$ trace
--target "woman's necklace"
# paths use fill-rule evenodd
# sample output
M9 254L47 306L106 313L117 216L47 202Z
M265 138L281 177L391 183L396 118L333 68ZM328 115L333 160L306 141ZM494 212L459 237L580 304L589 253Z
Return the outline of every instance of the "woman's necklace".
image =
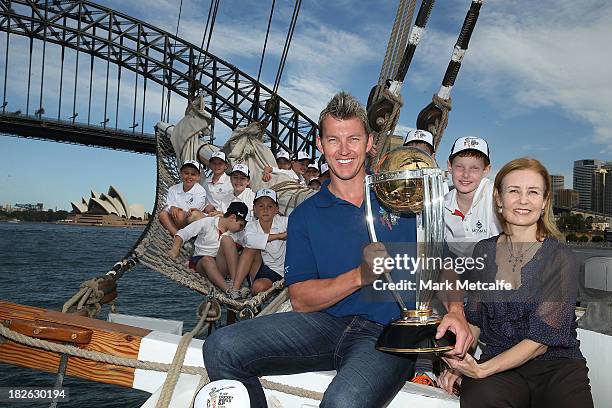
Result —
M506 240L508 245L509 256L508 257L508 262L511 266L513 275L516 271L516 270L522 268L525 257L538 242L537 240L530 245L526 250L522 251L516 250L516 253L510 236L506 236Z

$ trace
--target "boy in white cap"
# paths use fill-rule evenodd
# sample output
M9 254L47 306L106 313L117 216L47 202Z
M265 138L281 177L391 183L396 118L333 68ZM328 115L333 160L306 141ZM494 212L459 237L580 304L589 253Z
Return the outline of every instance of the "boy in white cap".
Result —
M291 163L292 170L300 177L300 183L305 185L306 180L305 179L305 175L307 168L309 164L313 164L314 162L307 153L303 151L300 151L295 154Z
M406 136L404 140L404 146L416 147L426 152L435 159L435 152L433 136L429 131L417 129L409 131Z
M213 284L233 298L238 298L237 294L233 293L225 280L226 272L219 260L222 255L220 248L220 242L222 237L231 233L237 233L245 228L248 211L246 204L239 202L231 203L223 217L215 216L198 219L177 232L174 239L172 248L168 252L168 256L173 259L177 258L182 244L197 235L194 245L194 253L190 260L190 265L194 265L197 272L203 276L208 277Z
M248 166L244 164L236 164L233 168L230 177L232 185L234 189L231 195L228 195L221 204L221 211L224 213L233 202L241 202L246 204L249 212L246 219L248 223L253 220L253 203L255 194L250 187L250 172ZM238 252L243 244L244 231L230 234L222 237L220 244L223 251L218 260L224 269L229 273L230 279L230 286L237 272L238 262Z
M255 194L250 187L250 170L246 164L239 163L235 165L229 175L231 184L233 188L232 193L222 198L219 210L223 213L226 211L231 202L242 202L246 204L249 210L249 217L248 222L252 217L253 202Z
M180 174L182 182L172 186L168 190L166 201L166 206L159 216L161 224L174 236L178 230L185 227L188 223L189 213L194 210L203 210L206 202L206 191L199 183L201 176L199 163L193 160L189 160L184 162L180 169Z
M271 174L285 174L299 183L304 186L306 186L306 181L304 177L304 174L309 163L315 163L306 152L300 150L293 158L291 162L291 169L287 170L268 166L264 167L263 171L262 180L266 182L271 180Z
M291 161L290 157L289 152L282 150L280 150L276 155L277 170L278 169L287 170L291 170Z
M311 163L310 165L309 163L304 174L304 177L307 184L312 180L318 178L319 174L319 168L316 163Z
M203 186L207 194L207 205L204 211L206 213L212 213L216 210L221 212L221 203L232 193L233 189L231 182L230 177L225 173L228 167L228 163L226 159L225 153L221 151L217 151L211 155L208 166L213 173L202 182Z
M238 272L235 278L233 289L238 290L246 276L250 278L252 295L255 295L270 288L273 283L283 278L284 274L285 251L286 245L288 218L278 214L277 196L275 191L263 188L257 191L254 203L254 210L257 220L249 223L244 232L244 249L239 261Z
M448 161L448 167L455 188L445 195L445 237L451 251L456 255L471 258L474 245L479 241L499 234L502 230L495 214L493 198L493 182L486 177L491 169L489 148L487 143L484 139L476 137L462 137L457 139L453 145Z

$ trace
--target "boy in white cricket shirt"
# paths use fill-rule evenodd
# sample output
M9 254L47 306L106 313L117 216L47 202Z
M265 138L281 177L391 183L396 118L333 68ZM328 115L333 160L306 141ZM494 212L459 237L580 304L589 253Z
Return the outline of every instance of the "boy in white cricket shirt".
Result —
M288 218L278 214L278 206L276 192L270 189L261 189L257 191L254 203L254 209L257 220L249 223L244 232L244 242L245 247L239 261L238 273L234 282L234 290L238 290L247 274L251 283L251 293L255 295L270 288L273 283L283 278L284 274L284 268L287 232Z
M486 177L491 170L489 149L486 141L477 137L463 137L456 140L449 156L448 167L455 188L445 195L445 237L451 252L458 256L471 257L476 242L498 234L502 231L495 213L493 197L493 182Z
M206 201L206 191L199 183L201 176L199 163L193 160L188 160L180 167L180 174L182 182L172 186L168 190L166 201L166 206L159 216L161 224L174 236L178 230L185 227L188 223L189 213L195 210L203 211Z
M253 202L256 195L249 186L250 182L250 172L248 166L244 164L236 164L233 168L230 177L232 185L234 189L231 195L227 196L221 204L221 211L224 213L231 203L236 202L241 202L246 204L249 212L246 219L247 223L253 220ZM230 234L222 237L220 244L223 250L217 262L221 265L223 271L225 271L229 274L230 280L228 284L231 286L237 272L238 262L238 252L243 244L244 231Z
M300 150L293 158L290 163L290 167L289 169L266 166L263 170L262 179L265 182L270 181L272 174L285 174L296 181L301 185L306 186L306 182L304 175L308 165L314 162L306 152ZM289 156L284 152L279 152L277 155L277 166L279 161L279 157L282 153L282 158Z
M194 253L190 260L190 264L195 264L196 272L206 277L217 287L233 298L238 298L235 294L230 293L230 288L225 280L223 269L218 261L222 254L220 250L220 241L223 236L232 233L236 233L245 228L248 211L246 204L239 202L231 203L223 217L215 216L198 219L177 232L174 239L172 248L168 252L168 256L172 259L177 259L182 244L197 235L194 245Z
M208 166L213 173L208 177L202 183L207 195L207 205L204 210L205 213L209 214L215 211L221 211L221 203L232 193L233 189L230 178L225 172L227 171L228 165L225 154L221 151L214 152L209 161Z
M221 206L220 211L224 213L231 202L242 202L246 204L249 210L247 221L253 219L252 211L253 209L253 201L256 193L250 188L250 171L247 165L243 164L236 164L233 168L230 174L230 181L233 189L232 193L228 195L221 200Z

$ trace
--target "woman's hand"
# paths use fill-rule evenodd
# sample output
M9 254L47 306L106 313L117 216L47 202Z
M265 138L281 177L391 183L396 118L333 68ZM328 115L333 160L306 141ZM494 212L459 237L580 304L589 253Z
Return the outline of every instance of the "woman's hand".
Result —
M489 375L477 361L470 354L466 354L462 359L460 359L449 357L442 357L445 363L452 369L462 374L471 378L484 378Z
M445 369L438 377L437 382L440 387L450 394L457 394L456 388L454 388L455 384L461 385L462 375L461 373L455 370L451 369Z

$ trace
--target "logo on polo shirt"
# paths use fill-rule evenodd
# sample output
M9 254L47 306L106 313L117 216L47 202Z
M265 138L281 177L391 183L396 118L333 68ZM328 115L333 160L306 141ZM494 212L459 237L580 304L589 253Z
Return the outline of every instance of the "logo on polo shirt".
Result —
M478 220L475 225L476 228L472 228L472 233L483 234L487 234L487 229L482 227L484 226L480 220Z
M194 200L194 198L195 197L191 196L188 201L189 204L192 204Z

